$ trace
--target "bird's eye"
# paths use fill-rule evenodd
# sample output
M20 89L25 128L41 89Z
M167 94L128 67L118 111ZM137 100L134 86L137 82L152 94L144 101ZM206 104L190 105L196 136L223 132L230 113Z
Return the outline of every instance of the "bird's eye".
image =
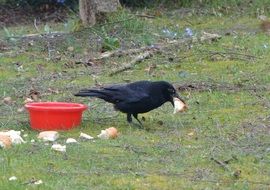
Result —
M175 93L175 90L170 88L167 90L171 93Z

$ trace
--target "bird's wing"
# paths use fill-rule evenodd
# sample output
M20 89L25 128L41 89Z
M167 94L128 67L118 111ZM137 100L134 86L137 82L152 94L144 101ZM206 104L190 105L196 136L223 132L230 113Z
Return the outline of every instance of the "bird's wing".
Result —
M127 85L120 84L118 85L114 85L101 88L104 90L113 91L118 91L122 89L122 88L126 86Z
M78 93L74 95L79 96L84 96L97 97L102 99L108 102L116 104L122 102L128 103L147 102L149 99L150 101L149 82L147 81L141 81L137 82L128 84L121 84L108 86L101 89L83 89Z
M113 95L113 99L117 101L115 102L121 102L132 103L139 102L144 100L147 101L147 99L150 99L150 95L145 90L144 86L136 85L131 85L127 84L129 85L115 85L107 87L104 87L103 90L112 95Z
M127 89L137 91L139 91L143 89L144 90L148 89L150 84L152 83L148 81L137 81L137 82L125 84L118 84L105 87L103 87L103 89L113 91L115 91Z

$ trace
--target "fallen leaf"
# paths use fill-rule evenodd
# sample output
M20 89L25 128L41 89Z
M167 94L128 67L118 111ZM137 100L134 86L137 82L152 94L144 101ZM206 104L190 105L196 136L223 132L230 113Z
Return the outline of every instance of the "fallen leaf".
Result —
M34 100L30 98L26 98L24 101L24 104L34 102Z
M67 48L68 51L73 52L74 51L74 47L70 46Z
M25 111L25 108L23 107L20 108L19 109L18 107L17 112L21 113Z
M5 97L2 102L6 104L11 104L12 102L12 98L10 97Z
M222 36L218 34L212 33L203 32L202 36L200 37L200 41L203 41L201 42L206 41L216 41L221 38L222 38Z
M239 179L241 174L241 170L237 170L233 172L233 176L237 179Z
M48 88L49 93L54 94L59 94L59 90L57 89L55 90L51 88Z
M37 91L33 89L31 89L29 95L33 101L34 100L36 102L38 102L40 98L40 92Z
M186 135L190 136L193 136L194 134L194 132L191 132Z

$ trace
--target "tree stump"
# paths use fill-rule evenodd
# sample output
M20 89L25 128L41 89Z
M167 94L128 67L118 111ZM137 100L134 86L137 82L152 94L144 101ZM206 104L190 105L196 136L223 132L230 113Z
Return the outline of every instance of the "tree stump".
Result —
M104 14L104 13L113 12L117 10L117 8L121 6L119 2L119 0L79 0L79 7L80 15L82 22L84 26L92 26L96 24L97 20L97 15Z

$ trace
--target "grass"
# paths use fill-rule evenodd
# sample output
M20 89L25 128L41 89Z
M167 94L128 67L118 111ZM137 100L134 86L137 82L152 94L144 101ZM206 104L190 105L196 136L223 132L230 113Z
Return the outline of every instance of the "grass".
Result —
M213 15L193 16L178 20L175 14L172 19L165 14L152 20L137 18L130 20L123 20L134 16L131 12L121 11L112 16L107 24L88 29L51 40L50 38L41 38L26 40L7 41L4 30L0 32L3 42L7 43L8 49L0 54L0 98L11 96L14 102L9 105L1 103L0 108L0 123L2 129L24 130L26 144L15 146L10 149L0 151L0 189L135 189L268 189L270 185L269 140L269 97L269 48L264 46L270 37L258 30L259 21L249 14L239 15L237 20L230 20L230 16L221 17ZM153 111L140 115L145 117L144 130L129 126L126 121L125 115L114 111L111 105L99 100L73 97L73 93L84 87L94 86L95 80L101 83L121 83L125 81L143 80L165 80L173 82L176 86L186 84L198 84L198 89L189 89L180 92L189 105L189 111L178 115L172 115L173 109L169 103ZM85 103L91 108L85 112L82 125L70 131L60 132L60 139L56 141L64 145L68 137L78 138L80 131L96 136L102 129L114 126L121 132L121 136L114 140L80 141L79 145L68 145L66 154L55 152L42 142L29 143L31 139L36 139L38 132L31 130L28 123L28 116L26 112L18 113L17 109L23 106L24 99L28 96L31 89L40 92L42 101L68 101ZM95 63L91 66L76 64L74 60L97 54L101 47L102 39L107 36L119 38L122 48L138 47L167 40L161 31L164 27L183 35L185 27L191 27L198 35L201 31L216 32L223 34L225 30L235 30L234 34L222 37L218 42L193 44L191 48L182 47L169 50L144 61L133 69L111 77L107 74L116 66L129 61L130 57L111 58L101 63ZM231 52L255 56L255 60L246 57L232 56ZM151 65L157 65L151 74L144 70ZM55 53L48 58L48 43ZM43 180L41 185L31 184L31 180ZM19 33L18 28L7 28L11 33ZM210 51L223 52L228 54L214 55ZM10 176L16 176L18 181L8 181ZM214 84L219 84L221 88L210 88ZM66 50L70 46L74 47L74 51ZM23 70L18 69L18 65L23 65ZM225 166L214 161L224 162ZM208 83L210 87L200 86ZM229 85L231 90L222 86ZM54 89L57 94L48 89ZM114 20L121 21L113 24Z

